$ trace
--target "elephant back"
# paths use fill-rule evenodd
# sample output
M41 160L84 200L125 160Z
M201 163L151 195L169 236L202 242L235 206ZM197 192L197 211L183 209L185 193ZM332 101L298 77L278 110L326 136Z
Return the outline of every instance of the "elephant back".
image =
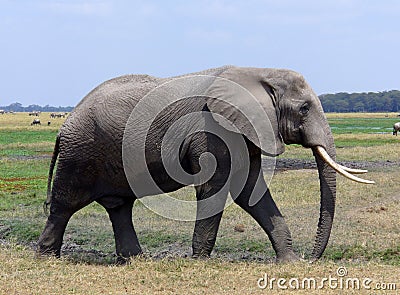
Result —
M87 94L71 113L63 125L60 130L60 156L66 159L71 158L71 161L79 155L89 161L103 161L111 154L115 155L115 159L121 159L116 162L116 166L122 166L121 156L122 142L125 126L131 112L139 100L148 92L160 83L160 79L145 75L126 75L105 82L100 85Z

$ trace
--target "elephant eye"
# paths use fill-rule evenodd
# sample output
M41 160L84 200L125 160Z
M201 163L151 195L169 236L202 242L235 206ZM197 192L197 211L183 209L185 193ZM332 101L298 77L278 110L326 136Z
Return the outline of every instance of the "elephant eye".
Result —
M300 113L301 115L305 115L309 112L310 108L309 104L308 103L304 103L301 107L300 109Z

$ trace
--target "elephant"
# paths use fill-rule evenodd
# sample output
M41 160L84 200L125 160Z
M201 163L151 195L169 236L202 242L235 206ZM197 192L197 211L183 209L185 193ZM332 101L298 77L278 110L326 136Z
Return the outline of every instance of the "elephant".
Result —
M60 255L64 232L69 220L74 213L91 203L96 202L103 206L109 215L114 233L117 261L122 262L142 252L132 220L133 203L138 199L144 200L157 193L168 193L189 185L195 187L197 204L192 244L193 258L209 257L215 244L218 230L228 192L236 204L252 216L266 233L275 252L277 262L288 262L300 259L293 249L291 233L269 190L261 169L262 154L273 158L283 153L286 144L298 144L312 149L318 168L320 183L320 212L315 241L310 260L315 261L321 257L328 243L335 211L336 177L337 172L355 181L373 183L353 175L367 171L344 167L335 162L335 149L333 137L319 99L302 75L292 70L280 69L225 66L170 78L159 78L147 75L126 75L109 80L99 85L82 99L61 127L57 136L49 171L47 195L44 207L50 206L50 210L45 227L37 243L37 255ZM172 175L173 169L181 171L185 179L179 181ZM179 213L184 208L172 206L172 211ZM156 116L148 117L155 110ZM56 162L57 168L53 179Z
M398 122L394 124L393 127L393 135L396 135L397 137L397 132L400 131L400 122Z

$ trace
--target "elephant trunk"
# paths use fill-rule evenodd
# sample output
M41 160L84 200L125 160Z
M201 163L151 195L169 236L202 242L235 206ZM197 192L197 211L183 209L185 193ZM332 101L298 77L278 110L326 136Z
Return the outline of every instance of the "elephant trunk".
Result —
M322 255L327 245L330 236L335 210L336 188L336 172L324 159L318 152L316 148L313 148L313 152L317 165L319 174L321 199L320 204L320 214L314 247L312 253L312 261L319 259ZM327 137L326 152L334 161L336 155L332 133L327 131Z

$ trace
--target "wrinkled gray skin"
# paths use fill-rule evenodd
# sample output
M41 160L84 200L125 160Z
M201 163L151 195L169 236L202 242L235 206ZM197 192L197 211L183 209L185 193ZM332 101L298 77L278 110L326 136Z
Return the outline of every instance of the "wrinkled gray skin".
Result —
M109 215L114 231L117 255L122 260L142 253L132 222L132 206L137 198L130 187L124 172L122 156L122 142L126 123L136 103L151 90L169 80L143 75L130 75L113 79L102 84L87 95L69 116L59 132L49 174L49 189L47 202L51 203L49 216L45 228L38 241L38 253L59 256L65 229L70 217L77 211L94 201L104 206ZM232 135L233 141L237 136L245 138L247 151L238 151L248 153L250 158L250 171L243 190L237 184L239 179L247 175L241 169L240 163L232 163L233 176L228 178L231 162L229 152L220 139L209 133L200 132L188 137L182 147L180 163L187 172L193 174L200 171L199 156L209 151L217 158L217 168L212 178L204 184L195 187L197 199L201 200L215 194L227 180L230 184L229 190L235 202L255 219L267 234L276 253L278 262L297 260L297 255L293 252L291 234L268 189L256 204L249 203L249 197L255 185L266 188L266 183L259 177L261 169L261 154L276 155L284 152L284 144L298 143L308 148L323 146L334 160L335 154L333 138L318 97L300 74L289 70L245 68L227 66L194 74L219 76L235 81L255 94L265 108L273 125L277 143L276 151L261 150L249 127L244 124L240 128L243 134L226 131ZM157 184L166 192L178 190L183 185L172 180L162 166L159 145L166 130L179 116L196 111L211 111L230 118L234 111L206 98L192 98L180 102L155 121L146 144L146 157L149 169ZM336 173L314 152L319 172L321 199L319 222L311 260L318 259L323 253L329 239L334 215L336 188ZM209 218L196 220L192 244L194 257L208 257L214 246L225 200L221 197L221 212ZM50 195L52 176L57 157L58 163ZM198 208L198 213L208 208Z
M394 124L393 127L393 135L396 135L396 137L399 130L400 132L400 122L398 122Z

